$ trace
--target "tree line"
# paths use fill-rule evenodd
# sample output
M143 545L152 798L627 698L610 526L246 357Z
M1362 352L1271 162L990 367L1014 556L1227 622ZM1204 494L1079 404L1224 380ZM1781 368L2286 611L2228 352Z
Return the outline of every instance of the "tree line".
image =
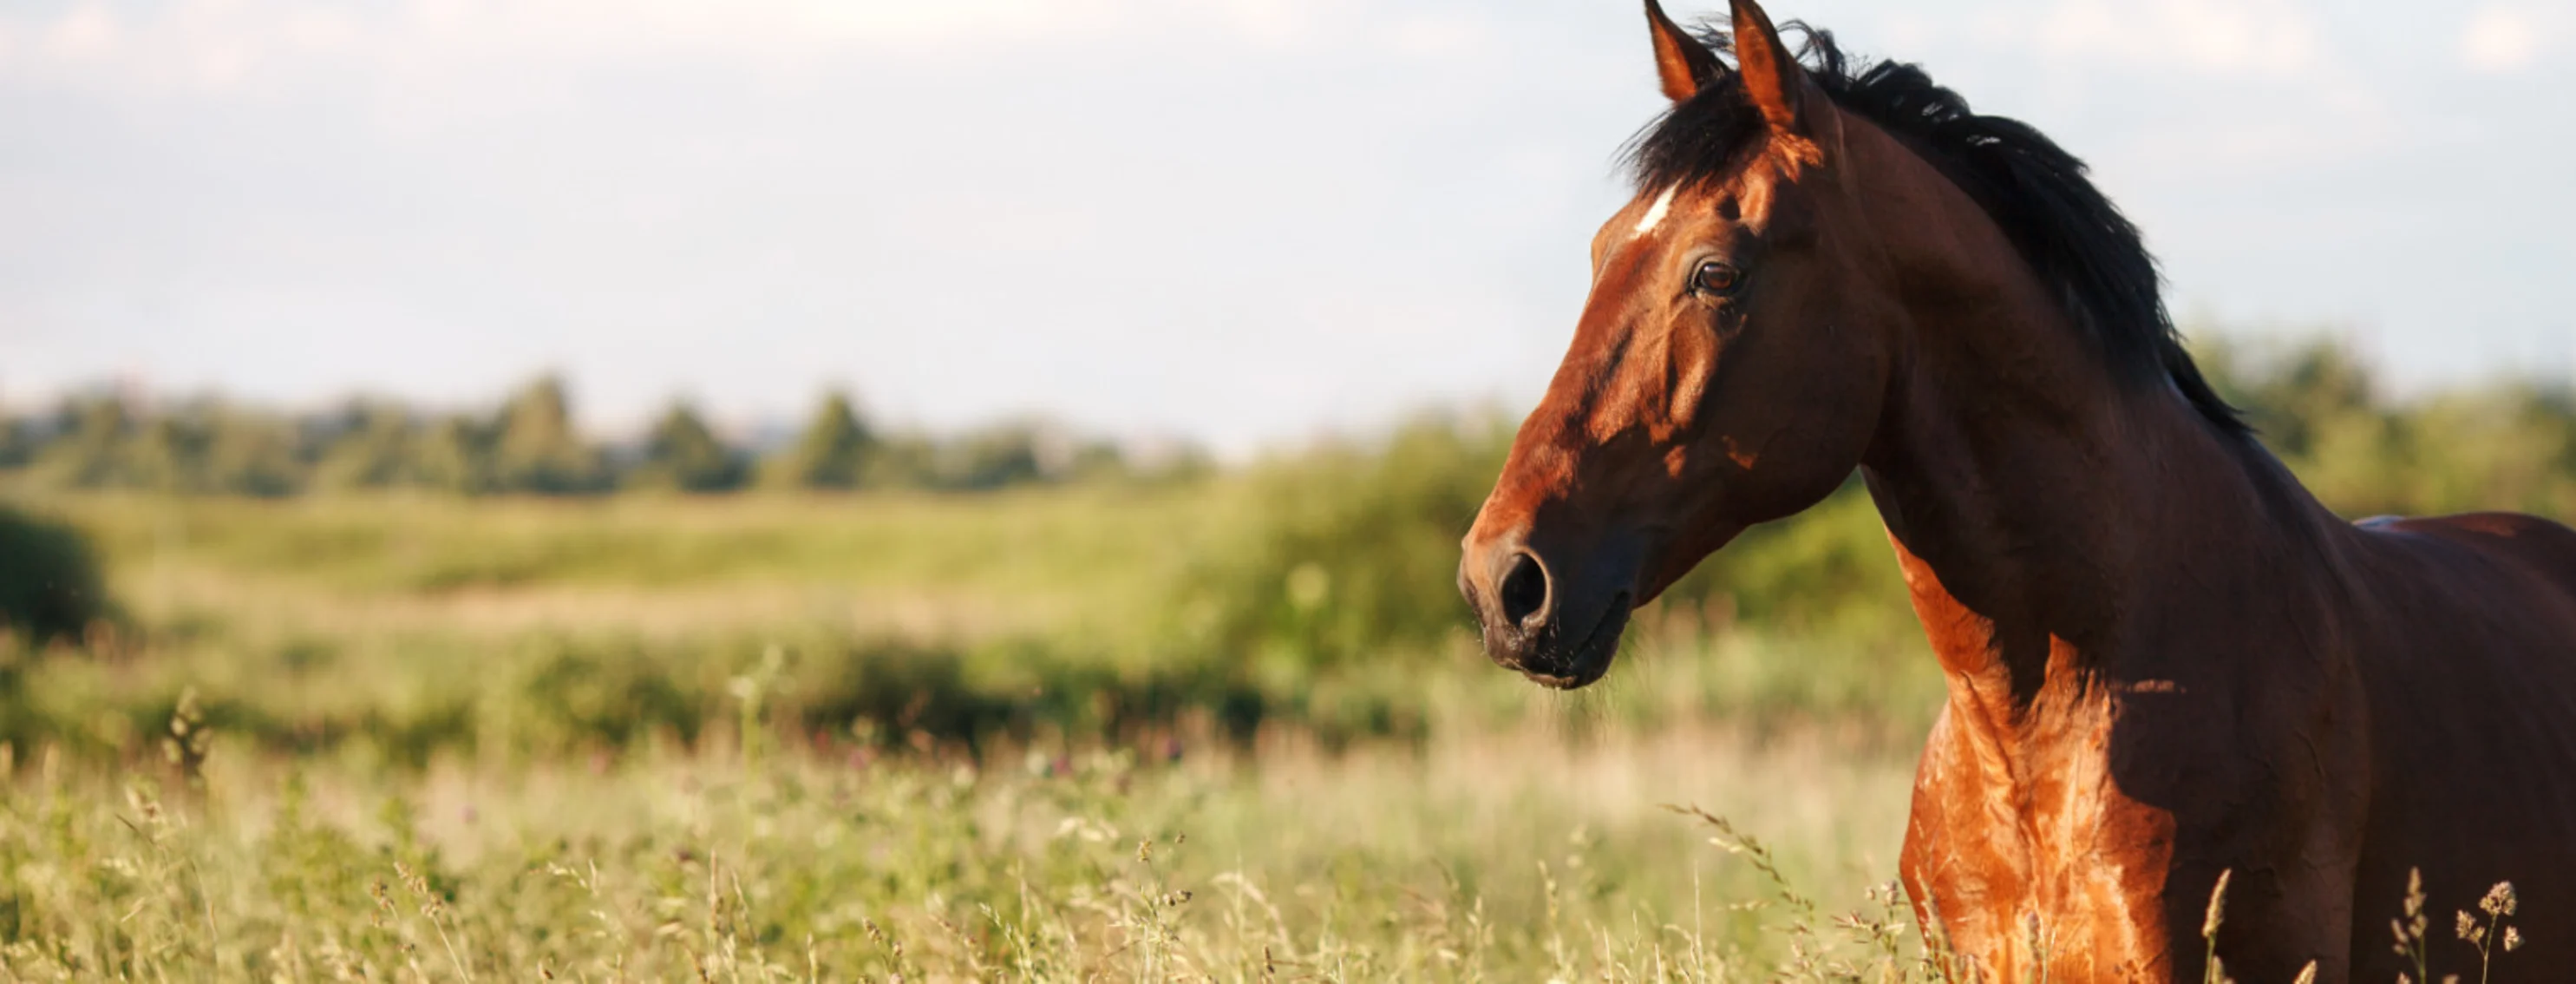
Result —
M1038 422L1012 422L949 435L880 429L842 392L827 393L793 437L764 447L728 440L687 400L673 400L639 441L617 444L583 434L561 379L537 378L490 410L433 414L389 399L359 398L322 412L290 414L213 397L162 403L103 388L65 398L48 411L0 416L0 481L41 488L283 497L309 492L414 489L468 494L599 495L627 489L722 494L756 487L814 491L881 489L969 491L1118 478L1165 478L1203 469L1203 457L1189 448L1142 461L1115 442L1081 437Z

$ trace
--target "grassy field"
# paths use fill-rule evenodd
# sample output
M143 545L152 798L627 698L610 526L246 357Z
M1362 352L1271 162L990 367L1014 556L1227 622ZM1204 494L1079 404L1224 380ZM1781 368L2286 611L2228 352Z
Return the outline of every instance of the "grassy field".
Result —
M1010 761L702 750L502 769L457 762L401 775L232 753L218 734L194 783L142 768L116 776L23 762L1 817L0 973L26 979L563 979L1296 980L1772 980L1798 944L1817 962L1908 964L1868 946L1868 934L1790 904L1757 865L1710 843L1721 832L1656 804L1688 798L1776 838L1776 864L1799 889L1889 924L1894 915L1868 903L1866 886L1886 874L1901 811L1902 769L1810 742L1754 748L1726 734L1680 733L1570 745L1543 733L1440 745L1419 751L1266 748L1258 764L1219 757L1141 763L1133 752L1031 753Z
M1275 681L1257 657L1195 640L1187 599L1210 554L1233 552L1260 489L1223 481L1165 489L1059 489L977 497L486 500L318 497L280 502L91 495L26 501L89 532L105 557L122 617L82 649L10 647L0 657L0 979L76 979L1735 980L1920 974L1911 927L1885 905L1915 746L1938 688L1919 652L1747 627L1698 601L1651 614L1599 693L1548 695L1480 661L1462 632ZM1703 807L1729 830L1667 807Z

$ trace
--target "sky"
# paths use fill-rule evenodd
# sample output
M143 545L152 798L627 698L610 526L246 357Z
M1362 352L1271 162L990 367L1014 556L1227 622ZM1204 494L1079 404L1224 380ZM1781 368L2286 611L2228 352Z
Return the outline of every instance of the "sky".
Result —
M1235 453L1449 403L1523 407L1543 388L1581 309L1591 231L1629 197L1617 150L1661 108L1641 13L1627 0L12 0L0 19L0 403L24 407L102 380L164 393L207 391L299 408L371 391L445 407L487 403L539 372L561 372L595 428L634 428L678 395L736 427L797 419L827 387L848 386L876 417L943 429L1032 413L1115 435L1187 437ZM2247 335L2336 332L2367 351L2401 390L2509 373L2576 374L2576 237L2576 0L1954 0L1776 0L1770 13L1831 28L1851 52L1918 62L1982 110L2026 119L2087 160L2163 260L2178 314ZM1722 13L1722 3L1672 0L1685 19Z

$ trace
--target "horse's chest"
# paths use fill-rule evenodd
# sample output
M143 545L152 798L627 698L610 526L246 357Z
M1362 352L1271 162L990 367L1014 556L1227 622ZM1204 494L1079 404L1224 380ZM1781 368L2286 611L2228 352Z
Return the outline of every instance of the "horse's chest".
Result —
M2112 775L2109 713L2077 713L2043 726L2046 734L2023 734L2006 755L2006 736L1982 732L1946 711L1920 765L1902 867L1921 916L1940 925L1957 951L1981 965L1988 979L2021 980L2043 965L2057 979L2159 978L2165 975L2169 931L2162 895L2172 853L2174 824L2169 813L2124 795Z

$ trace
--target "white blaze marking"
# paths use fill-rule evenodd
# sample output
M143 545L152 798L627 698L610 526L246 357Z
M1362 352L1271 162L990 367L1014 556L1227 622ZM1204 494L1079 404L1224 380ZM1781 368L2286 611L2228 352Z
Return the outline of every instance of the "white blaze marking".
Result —
M1678 188L1676 184L1665 189L1635 226L1634 233L1640 235L1650 232L1659 226L1668 215Z

